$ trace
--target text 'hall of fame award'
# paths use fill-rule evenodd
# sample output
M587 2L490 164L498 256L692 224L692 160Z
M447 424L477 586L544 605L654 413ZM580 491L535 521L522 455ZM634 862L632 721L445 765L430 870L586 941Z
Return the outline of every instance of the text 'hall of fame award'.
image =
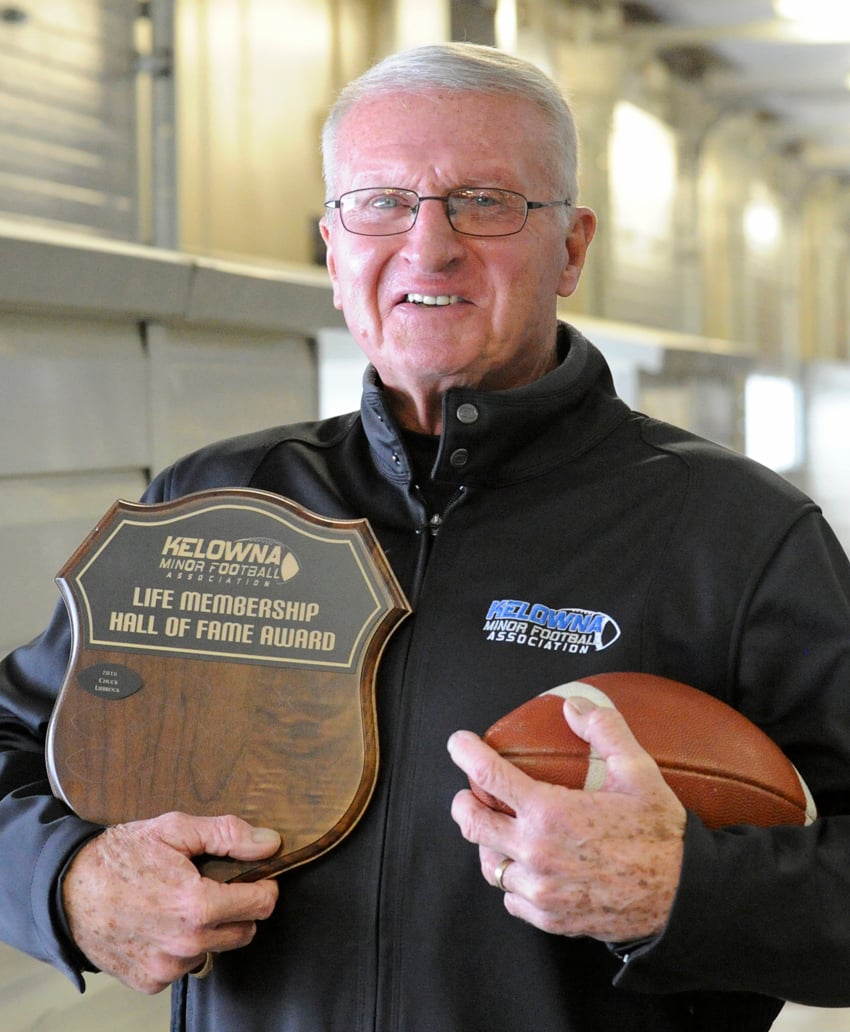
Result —
M284 840L280 852L269 861L252 862L207 858L198 862L205 875L226 881L266 878L320 856L353 829L369 802L377 778L378 748L375 709L375 672L387 639L410 608L366 520L329 520L277 495L249 489L203 491L174 501L150 505L117 501L56 577L73 625L71 660L48 728L47 759L52 791L84 819L107 826L176 810L206 816L234 813L253 824L276 828Z

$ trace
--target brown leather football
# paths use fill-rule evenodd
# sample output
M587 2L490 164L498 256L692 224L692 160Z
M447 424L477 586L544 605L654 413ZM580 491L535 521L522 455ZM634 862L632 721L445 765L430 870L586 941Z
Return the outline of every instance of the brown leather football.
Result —
M640 744L657 762L664 777L685 807L698 815L710 828L743 823L760 826L809 824L817 817L811 794L793 764L763 731L727 704L703 692L675 680L644 673L613 672L596 675L553 688L533 698L498 720L484 735L485 742L533 778L573 789L600 790L605 780L605 761L569 728L562 713L565 698L582 695L599 705L619 709ZM472 785L477 798L496 809L513 813L505 804Z

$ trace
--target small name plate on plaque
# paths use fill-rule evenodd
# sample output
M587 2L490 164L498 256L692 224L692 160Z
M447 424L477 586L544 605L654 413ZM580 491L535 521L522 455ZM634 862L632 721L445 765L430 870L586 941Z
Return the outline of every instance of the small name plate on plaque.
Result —
M370 800L379 768L374 689L378 661L390 634L411 610L366 520L331 521L273 493L246 489L204 491L158 505L116 502L56 577L74 627L72 657L48 728L47 763L53 792L83 818L106 825L147 818L175 809L198 815L232 814L279 831L284 843L275 858L254 863L208 857L198 863L205 874L226 882L272 876L323 854L353 828Z

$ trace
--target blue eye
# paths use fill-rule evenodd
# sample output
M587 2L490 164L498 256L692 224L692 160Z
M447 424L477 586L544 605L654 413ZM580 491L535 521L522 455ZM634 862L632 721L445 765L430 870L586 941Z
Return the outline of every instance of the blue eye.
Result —
M498 217L509 214L516 209L516 195L506 191L488 189L480 190L469 188L452 192L451 197L453 205L470 216L478 214Z
M377 210L391 210L399 206L400 202L399 198L389 195L383 195L372 199L369 203L370 207Z
M381 192L371 196L363 197L364 206L371 211L378 213L389 213L400 211L407 213L418 205L418 198L415 194L409 195L398 192Z

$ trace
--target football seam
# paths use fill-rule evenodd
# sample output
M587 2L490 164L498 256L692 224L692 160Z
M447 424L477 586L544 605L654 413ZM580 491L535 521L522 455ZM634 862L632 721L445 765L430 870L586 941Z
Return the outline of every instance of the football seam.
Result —
M671 774L688 774L720 781L732 781L758 790L770 796L784 801L799 808L799 801L787 793L778 790L755 779L744 776L738 776L731 778L720 775L711 769L697 766L673 765L667 763L663 766L656 760L662 773L667 772ZM557 754L553 751L528 752L530 751L517 752L512 750L500 753L503 757L514 763L513 756L524 760L550 757ZM800 791L805 803L805 794L801 784ZM569 759L579 760L585 758L576 756Z

